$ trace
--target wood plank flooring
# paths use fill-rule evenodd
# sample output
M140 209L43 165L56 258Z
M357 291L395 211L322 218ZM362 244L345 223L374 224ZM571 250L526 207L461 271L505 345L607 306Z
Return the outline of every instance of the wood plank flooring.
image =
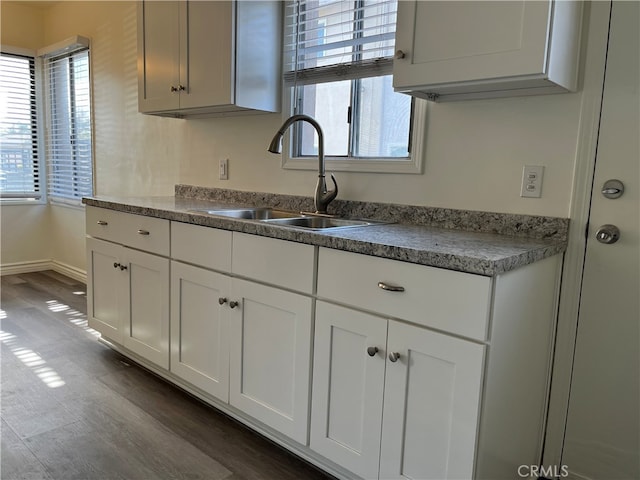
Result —
M246 479L311 480L331 478L231 419L139 367L97 341L96 335L86 324L86 286L52 271L26 274L3 276L1 280L0 333L2 364L0 477L4 480L25 479L99 479L128 480L181 479L241 480Z

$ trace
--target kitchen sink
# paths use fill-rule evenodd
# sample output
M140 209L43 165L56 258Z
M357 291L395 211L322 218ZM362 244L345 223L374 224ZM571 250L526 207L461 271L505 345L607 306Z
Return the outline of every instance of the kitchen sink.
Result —
M282 219L292 218L301 216L300 212L295 212L264 207L259 207L257 208L235 209L198 209L190 210L190 212L198 213L202 213L210 215L227 217L239 219L259 220Z
M388 223L383 221L344 218L281 210L268 207L256 207L254 208L224 209L191 209L190 212L238 219L253 220L271 224L311 230L320 230L364 226Z
M293 218L286 218L266 220L269 224L303 228L315 230L365 226L384 223L370 220L353 219L339 218L335 217L315 216L308 216Z

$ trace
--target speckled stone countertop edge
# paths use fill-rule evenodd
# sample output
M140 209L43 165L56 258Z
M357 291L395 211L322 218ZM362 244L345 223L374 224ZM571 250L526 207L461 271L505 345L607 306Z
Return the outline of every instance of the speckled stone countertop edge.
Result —
M557 238L540 239L512 236L487 232L467 231L422 225L390 224L325 231L310 231L279 226L257 221L227 218L189 211L196 208L257 205L246 201L215 200L177 197L90 197L83 199L84 204L118 211L256 235L352 252L407 262L486 276L494 276L563 252L566 248L566 242Z
M337 198L329 206L330 213L340 216L356 218L367 218L406 224L420 225L447 229L489 233L512 236L567 241L569 225L569 219L565 218L519 214L513 214L409 205L343 200ZM313 199L309 197L259 192L253 192L178 184L175 188L175 196L184 198L280 208L295 211L314 211Z

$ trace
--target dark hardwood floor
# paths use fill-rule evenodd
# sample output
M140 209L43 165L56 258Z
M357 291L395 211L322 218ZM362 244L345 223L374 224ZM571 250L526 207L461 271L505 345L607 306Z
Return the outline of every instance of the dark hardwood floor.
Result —
M1 475L2 480L25 479L112 479L116 480L189 479L239 480L244 479L310 480L331 478L222 414L167 383L98 342L95 333L86 326L86 286L54 272L46 272L3 276L1 282L0 338L2 358L1 437Z

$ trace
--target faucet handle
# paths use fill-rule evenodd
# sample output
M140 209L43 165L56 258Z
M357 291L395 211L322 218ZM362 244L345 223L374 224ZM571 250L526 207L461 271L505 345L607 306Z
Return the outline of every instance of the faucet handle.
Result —
M333 200L337 195L338 193L338 187L337 182L335 177L332 172L330 175L332 181L334 185L334 189L332 190L328 190L327 194L328 193L331 194L330 200L329 201Z

